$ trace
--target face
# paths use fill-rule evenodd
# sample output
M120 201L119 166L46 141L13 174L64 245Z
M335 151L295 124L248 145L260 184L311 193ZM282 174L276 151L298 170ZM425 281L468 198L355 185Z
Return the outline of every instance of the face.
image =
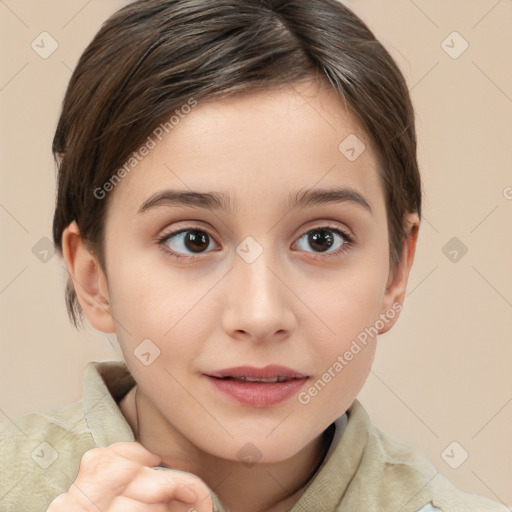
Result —
M378 173L377 159L368 138L348 113L339 97L323 83L305 83L280 89L197 104L112 191L105 226L106 284L114 328L128 367L165 427L205 452L226 459L239 460L241 448L252 442L262 462L275 462L295 455L350 406L368 375L375 350L375 331L386 331L396 319L399 308L387 286L391 282L384 188ZM355 160L361 145L354 146L354 135L366 148ZM243 381L245 376L257 382Z

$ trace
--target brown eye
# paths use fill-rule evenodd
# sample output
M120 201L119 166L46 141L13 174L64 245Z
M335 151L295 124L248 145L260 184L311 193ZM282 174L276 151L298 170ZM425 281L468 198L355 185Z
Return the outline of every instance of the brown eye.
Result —
M207 248L209 244L208 241L209 237L206 233L199 231L189 231L185 233L184 244L186 248L194 252L201 252Z
M169 248L171 252L181 256L187 257L189 253L197 254L205 252L208 249L215 245L209 234L204 231L196 229L183 229L166 235L160 242L164 244Z
M318 251L323 252L327 251L334 243L334 238L330 232L325 230L319 230L308 233L308 244L313 248Z
M316 253L326 253L334 255L342 252L348 248L352 241L351 237L338 228L333 228L326 226L309 231L300 237L296 244L300 250Z

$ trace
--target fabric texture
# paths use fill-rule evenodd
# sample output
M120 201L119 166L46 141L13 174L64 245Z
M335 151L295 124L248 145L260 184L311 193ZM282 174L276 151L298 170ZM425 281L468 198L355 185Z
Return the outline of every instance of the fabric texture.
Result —
M428 504L419 511L417 512L442 512L440 508L434 507L430 504Z
M336 428L332 442L324 461L289 512L462 512L509 512L508 507L485 498L458 490L415 448L374 427L360 402L356 399L346 413L335 422ZM38 413L28 414L0 427L0 512L45 512L53 499L68 490L77 476L82 454L95 447L107 447L115 442L135 441L132 431L117 404L136 383L123 361L91 362L84 371L83 399L69 405ZM229 512L212 490L215 512Z

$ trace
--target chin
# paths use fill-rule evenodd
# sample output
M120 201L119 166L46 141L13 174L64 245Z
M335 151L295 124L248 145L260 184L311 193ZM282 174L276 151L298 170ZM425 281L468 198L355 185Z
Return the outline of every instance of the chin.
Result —
M309 444L314 439L304 438L300 437L298 433L288 433L272 435L268 437L267 433L261 434L257 436L242 436L234 440L230 440L229 445L224 447L224 449L217 449L210 453L219 457L236 462L244 462L249 468L256 464L273 464L283 462L292 458Z

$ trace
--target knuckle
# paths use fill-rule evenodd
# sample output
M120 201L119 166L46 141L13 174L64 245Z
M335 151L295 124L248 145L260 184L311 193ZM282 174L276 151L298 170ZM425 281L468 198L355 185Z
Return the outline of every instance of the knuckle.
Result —
M105 449L101 448L92 448L84 453L82 457L82 462L87 463L96 459L102 456Z
M82 472L89 472L98 470L100 467L104 467L109 458L109 454L105 448L94 448L89 450L83 454L81 459L79 471Z
M62 508L70 503L68 503L69 493L67 492L63 493L58 496L51 502L49 507L46 512L60 512L64 510L64 508Z
M82 456L78 472L77 482L92 482L104 484L123 479L131 478L137 471L139 467L138 464L123 457L109 447L104 448L94 448L86 452Z

